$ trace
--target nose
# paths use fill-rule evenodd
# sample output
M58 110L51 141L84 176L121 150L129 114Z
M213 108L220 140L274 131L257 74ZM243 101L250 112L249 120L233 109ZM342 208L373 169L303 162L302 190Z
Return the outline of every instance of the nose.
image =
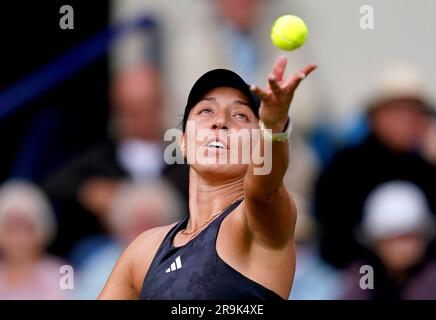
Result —
M225 112L218 112L213 120L212 125L212 129L221 129L228 130L228 127L227 120Z

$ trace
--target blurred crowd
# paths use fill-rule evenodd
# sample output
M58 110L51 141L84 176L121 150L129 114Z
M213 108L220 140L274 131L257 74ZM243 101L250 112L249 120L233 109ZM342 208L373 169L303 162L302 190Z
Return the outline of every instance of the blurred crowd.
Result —
M273 62L281 52L270 43L268 30L275 17L291 10L284 0L243 0L185 1L192 19L181 18L172 1L146 0L111 1L111 21L115 24L148 17L157 23L152 31L134 29L114 40L110 53L108 97L108 120L105 140L89 148L73 149L74 160L62 159L38 179L10 174L0 187L0 299L95 299L125 246L144 230L179 220L188 213L188 166L170 165L164 161L163 152L167 142L163 138L165 130L179 125L189 87L203 72L216 67L233 69L249 82L263 85ZM295 123L290 152L290 164L284 183L295 199L299 214L296 227L297 267L290 299L436 299L436 247L435 243L436 185L436 109L424 77L413 65L398 65L380 72L379 78L374 79L375 89L357 113L352 126L340 134L315 115L321 106L328 109L328 102L321 94L324 83L315 76L305 81L299 89L291 112ZM72 265L74 272L74 290L63 290L59 284L62 265ZM306 60L307 50L292 53L288 69L295 72ZM362 273L362 266L370 266L369 273ZM47 150L48 157L57 150Z

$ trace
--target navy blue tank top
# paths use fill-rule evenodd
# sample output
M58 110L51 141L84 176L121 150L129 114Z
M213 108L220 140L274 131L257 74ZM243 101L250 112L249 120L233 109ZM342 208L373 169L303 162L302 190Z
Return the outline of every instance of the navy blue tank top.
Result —
M283 300L278 294L246 277L223 261L218 255L216 249L216 241L219 229L223 219L237 207L242 199L230 206L194 238L185 245L180 247L173 247L173 239L179 231L185 229L188 221L187 217L175 225L166 236L160 246L150 266L143 283L140 298L144 300L251 300Z

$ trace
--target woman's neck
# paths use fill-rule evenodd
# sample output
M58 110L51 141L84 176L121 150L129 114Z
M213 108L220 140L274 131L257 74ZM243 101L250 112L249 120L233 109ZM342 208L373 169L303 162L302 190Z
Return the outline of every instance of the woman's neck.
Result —
M209 181L205 179L191 168L190 171L190 178L189 191L190 197L189 201L190 223L191 228L195 229L202 225L213 215L221 210L223 210L233 202L243 196L243 185L244 177L233 178L225 181L220 181L219 185L214 181Z

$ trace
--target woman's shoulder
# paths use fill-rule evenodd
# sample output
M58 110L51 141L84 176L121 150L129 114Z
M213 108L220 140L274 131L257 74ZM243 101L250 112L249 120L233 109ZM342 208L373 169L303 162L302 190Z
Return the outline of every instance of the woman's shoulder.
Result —
M173 224L156 227L145 231L135 238L129 245L125 250L125 254L135 259L142 259L150 257L153 258L159 247L165 237L169 232L178 222L173 223Z
M128 245L115 265L109 278L98 299L125 299L138 298L142 288L142 284L155 255L161 243L167 234L176 223L147 230L140 235Z
M142 287L142 283L155 255L168 232L177 224L177 222L172 224L153 228L143 232L134 240L132 242L125 251L128 260L130 260L131 272L135 286L138 291Z
M131 245L133 245L139 250L147 248L149 249L154 246L159 246L169 232L178 222L176 222L171 224L157 227L147 230L142 233L133 241Z

